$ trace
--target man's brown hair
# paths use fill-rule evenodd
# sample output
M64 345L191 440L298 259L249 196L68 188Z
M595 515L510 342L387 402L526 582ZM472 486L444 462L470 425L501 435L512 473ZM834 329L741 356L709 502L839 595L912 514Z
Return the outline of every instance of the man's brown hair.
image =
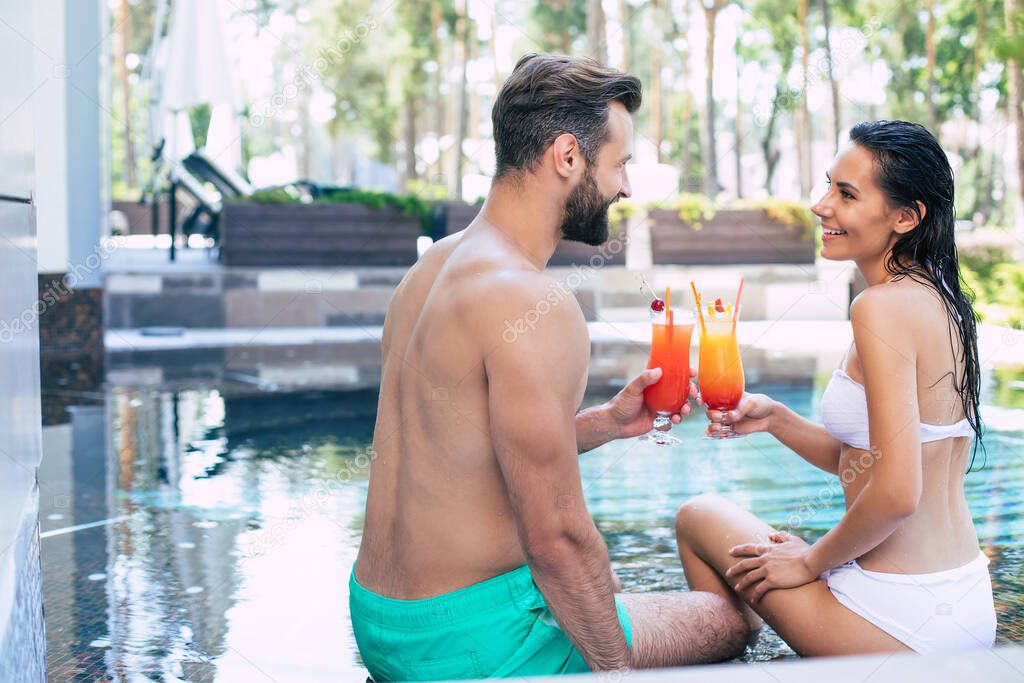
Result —
M610 103L617 100L632 114L640 107L642 96L641 82L634 76L602 65L592 59L542 54L529 54L521 58L499 93L492 110L493 133L496 150L496 179L535 169L543 153L560 134L567 133L573 134L588 165L595 163L598 150L608 137L607 121Z

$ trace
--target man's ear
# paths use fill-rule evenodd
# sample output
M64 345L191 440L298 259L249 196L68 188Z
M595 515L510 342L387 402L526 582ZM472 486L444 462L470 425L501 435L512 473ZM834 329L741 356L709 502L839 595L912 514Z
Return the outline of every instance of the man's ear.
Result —
M910 208L903 208L899 210L895 226L894 231L901 235L908 233L919 226L920 222L924 220L926 213L926 207L919 199L916 203L919 214L919 218Z
M581 164L582 160L577 139L570 133L562 133L553 142L551 148L556 173L565 178L569 178Z

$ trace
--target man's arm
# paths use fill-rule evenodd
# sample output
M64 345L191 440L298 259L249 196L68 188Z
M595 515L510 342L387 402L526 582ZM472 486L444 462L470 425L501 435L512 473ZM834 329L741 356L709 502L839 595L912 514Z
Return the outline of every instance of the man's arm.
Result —
M593 670L619 670L629 667L630 657L616 611L607 548L586 507L578 466L575 420L581 385L585 381L589 351L585 322L574 300L561 302L544 315L533 318L536 322L511 340L501 338L502 331L527 315L546 295L550 287L546 276L523 272L511 277L494 276L492 283L483 283L483 301L497 302L480 316L481 336L486 342L485 367L488 385L491 438L532 574L556 620Z
M608 442L619 438L618 428L612 422L606 404L585 409L576 414L575 421L575 428L577 443L577 451L581 454L598 447Z
M648 433L652 428L656 415L647 408L644 401L644 390L660 380L662 371L659 367L643 371L614 397L604 404L580 411L576 416L577 449L581 454L616 439L631 438ZM690 413L689 403L684 403L680 414L671 415L671 423L678 424L682 421L682 416ZM691 380L689 398L697 397L697 389ZM691 368L691 378L695 373L696 368Z

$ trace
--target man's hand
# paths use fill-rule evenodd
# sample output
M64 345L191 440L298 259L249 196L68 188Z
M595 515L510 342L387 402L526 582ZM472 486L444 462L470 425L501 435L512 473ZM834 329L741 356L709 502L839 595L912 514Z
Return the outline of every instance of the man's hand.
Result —
M653 368L645 371L635 378L605 405L616 438L629 438L645 434L652 429L654 420L657 415L648 409L644 401L644 389L656 383L661 378L662 368ZM688 402L683 405L680 413L671 416L671 424L680 424L683 415L690 414L690 406ZM697 387L691 380L689 394L690 399L697 397ZM690 368L691 378L696 376L696 368Z

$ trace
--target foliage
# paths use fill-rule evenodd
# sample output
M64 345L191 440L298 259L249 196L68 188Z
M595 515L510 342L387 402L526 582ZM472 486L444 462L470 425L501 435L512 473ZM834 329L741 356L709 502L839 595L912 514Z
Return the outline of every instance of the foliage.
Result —
M240 202L247 201L270 204L295 203L300 203L301 199L297 191L289 186L279 187L261 189L256 191L247 197L224 197L226 202L236 201Z
M712 219L716 213L713 201L706 195L698 193L681 193L676 199L672 200L650 203L647 208L656 208L674 210L678 213L680 220L694 230L699 230L703 228L703 223Z
M192 107L188 112L188 116L196 149L202 148L206 146L206 140L212 113L211 107L207 104L202 104Z
M378 209L391 208L398 210L403 216L419 217L426 231L430 228L435 217L436 202L411 194L403 195L352 188L339 188L325 193L312 200L312 204L325 204L358 203ZM246 201L271 204L303 203L299 193L291 186L285 186L258 190L248 197L240 198L233 201Z
M537 28L540 51L560 53L569 53L575 40L586 34L586 0L553 0L548 2L533 3L530 12L531 24Z
M1011 250L1004 247L986 246L961 251L959 256L962 281L976 294L975 308L983 322L1020 328L1024 323L1024 264L1015 261Z
M618 235L633 217L634 217L641 211L641 207L634 203L623 200L619 200L611 205L609 209L609 222L610 230L613 235Z
M1024 386L1024 371L1018 367L997 367L992 369L991 403L1000 407L1024 409L1024 391L1020 391Z
M318 91L317 111L331 110L326 132L341 142L371 143L373 157L384 164L398 164L411 138L424 166L425 149L442 139L441 155L425 172L435 180L448 177L453 153L453 102L459 90L459 72L452 47L459 18L455 0L396 0L383 6L375 0L251 0L228 11L256 31L275 30L274 97L266 125L243 128L243 157L264 156L292 145L302 161L323 141L309 115L312 92ZM857 101L843 103L843 127L866 118L904 118L926 122L934 114L941 122L964 116L983 123L982 133L961 135L947 151L964 161L956 167L958 214L981 223L1005 221L1016 198L1004 186L1000 162L1003 150L994 149L991 132L1006 109L1007 59L1024 60L1024 12L1013 19L1020 35L1012 41L1005 36L1003 3L998 0L935 0L935 71L928 74L925 3L829 0L833 29L831 40L838 78L857 70L849 31L860 30L867 42L864 66L881 60L887 71L884 103L863 106ZM702 2L616 0L607 29L609 44L623 42L628 69L642 78L648 105L653 99L651 69L661 66L663 126L661 160L681 168L683 192L702 185L712 158L704 148L707 123L702 103L703 75L697 67L705 45L693 44L684 25L703 25ZM718 19L736 23L741 37L735 47L742 62L761 65L761 78L741 87L744 153L760 148L765 169L792 166L791 116L799 98L800 30L797 19L798 0L739 0ZM522 3L497 0L483 4L495 11L494 27L473 24L489 13L470 1L466 24L472 68L479 72L532 50L580 54L585 43L588 0L556 0ZM112 68L109 95L111 106L110 174L119 195L134 196L149 177L147 122L148 84L141 79L143 69L134 57L123 84L120 69ZM127 54L145 57L152 32L156 0L115 0L111 5L111 45L118 43L121 2L127 9ZM472 112L470 137L486 136L486 115L503 72L496 75L493 89L476 74L467 109ZM819 88L828 77L824 67L820 2L809 0L811 85ZM481 36L517 27L508 55L492 55L499 41ZM831 131L829 114L820 109L811 127L818 142ZM715 116L720 133L730 128L734 102L722 102ZM649 105L636 112L636 132L643 137L653 131ZM209 111L197 110L190 114L200 145ZM1004 109L980 120L982 100ZM689 57L689 78L683 82L683 54ZM121 98L126 87L132 90L127 113ZM124 142L126 127L132 128L133 151ZM617 23L622 12L628 17L625 26ZM659 48L659 60L651 59L653 48ZM351 158L346 146L338 158ZM293 27L277 34L279 24ZM251 106L265 109L266 99ZM825 159L814 159L817 172Z
M396 86L392 65L399 48L394 36L405 35L397 31L389 31L381 26L387 16L375 16L373 0L337 0L314 4L314 17L307 27L305 53L317 72L321 83L334 97L333 117L328 127L332 134L349 133L368 133L375 145L374 155L380 162L391 163L394 159L398 110L394 90Z
M433 201L439 201L447 198L448 191L446 186L418 179L407 181L405 188L408 194L419 197L424 200Z
M780 224L791 230L797 230L803 239L811 239L815 232L816 224L813 215L805 203L777 198L770 198L762 200L742 200L732 203L733 208L759 209L764 211L773 222Z
M764 211L770 220L791 230L797 230L803 239L811 239L815 234L816 221L805 203L773 197L757 200L737 200L730 203L728 208ZM647 208L676 210L680 220L693 230L702 230L704 222L711 220L716 212L714 202L704 194L694 193L683 193L675 200L650 203Z

